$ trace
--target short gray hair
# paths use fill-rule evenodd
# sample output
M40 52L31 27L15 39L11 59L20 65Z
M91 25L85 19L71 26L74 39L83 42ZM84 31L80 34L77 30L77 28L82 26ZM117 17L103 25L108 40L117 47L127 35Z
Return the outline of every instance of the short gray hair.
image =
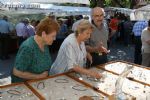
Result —
M92 31L94 27L93 26L90 22L89 20L83 19L82 19L77 26L75 33L76 37L77 36L84 31L88 29L92 29Z

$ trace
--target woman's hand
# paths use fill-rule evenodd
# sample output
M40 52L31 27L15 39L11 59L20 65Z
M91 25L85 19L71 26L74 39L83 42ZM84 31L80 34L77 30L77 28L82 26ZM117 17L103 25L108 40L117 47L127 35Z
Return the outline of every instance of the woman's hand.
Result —
M48 76L48 71L46 71L42 73L38 75L37 74L37 78L44 78Z
M24 72L19 70L14 67L13 72L14 75L21 78L26 79L35 79L44 78L48 76L48 71L46 71L40 74L37 74L28 72Z
M98 79L102 78L102 74L99 73L94 71L91 71L91 76Z

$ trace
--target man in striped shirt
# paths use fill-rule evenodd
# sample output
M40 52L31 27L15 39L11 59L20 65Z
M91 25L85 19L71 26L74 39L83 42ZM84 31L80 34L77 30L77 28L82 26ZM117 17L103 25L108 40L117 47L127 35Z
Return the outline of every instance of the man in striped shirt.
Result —
M139 64L141 64L142 59L141 50L142 43L141 42L141 34L144 28L146 28L148 25L147 21L138 21L134 24L132 32L134 33L135 39L135 46L134 59L134 63Z

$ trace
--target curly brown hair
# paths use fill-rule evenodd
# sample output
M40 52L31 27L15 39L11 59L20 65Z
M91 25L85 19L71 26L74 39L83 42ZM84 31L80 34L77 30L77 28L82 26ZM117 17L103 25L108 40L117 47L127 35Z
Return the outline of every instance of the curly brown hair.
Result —
M37 27L36 32L36 33L38 36L42 36L42 32L45 31L46 34L49 34L55 31L58 32L58 31L60 27L56 20L51 19L47 17L42 20L40 22Z

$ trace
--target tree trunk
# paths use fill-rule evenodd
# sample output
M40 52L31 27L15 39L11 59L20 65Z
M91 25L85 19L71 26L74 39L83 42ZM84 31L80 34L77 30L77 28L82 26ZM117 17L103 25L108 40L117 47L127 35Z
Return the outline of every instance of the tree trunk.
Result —
M97 5L98 7L102 7L103 9L104 5L105 0L97 0Z
M120 0L113 0L116 4L123 8L125 7L122 5Z
M136 8L137 4L138 4L139 0L130 0L131 3L130 8L131 9L132 9Z

